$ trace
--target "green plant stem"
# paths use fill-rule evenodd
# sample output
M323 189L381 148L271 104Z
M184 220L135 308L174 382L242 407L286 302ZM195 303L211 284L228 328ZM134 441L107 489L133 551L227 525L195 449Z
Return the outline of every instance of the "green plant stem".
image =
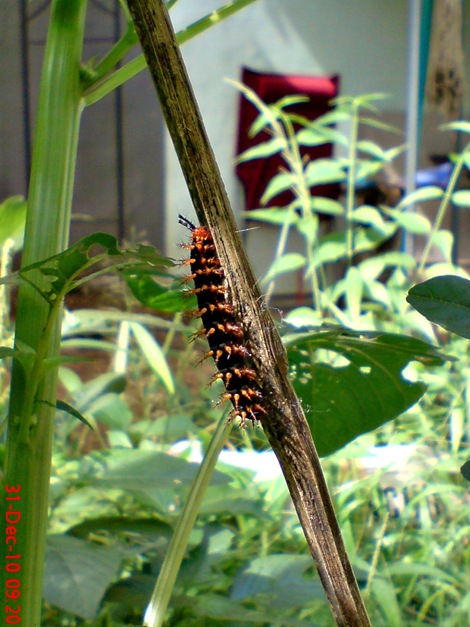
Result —
M302 209L302 218L307 220L313 225L314 218L311 207L311 193L306 181L305 174L305 165L302 159L298 143L296 139L295 130L292 123L287 116L283 116L284 123L287 133L289 151L284 157L291 167L296 181L294 189ZM314 302L317 308L321 308L320 288L318 278L317 269L313 263L314 250L318 245L318 237L313 237L303 234L306 241L306 246L308 261L308 266L311 270L312 291Z
M147 64L144 55L141 54L105 79L101 73L96 76L92 83L87 86L87 91L85 95L85 105L88 106L97 102L146 68ZM177 41L181 45L192 39L206 30L216 25L247 6L255 2L257 0L233 0L233 1L195 22L177 34ZM124 43L118 52L122 52L127 53ZM105 67L106 73L110 70L108 62ZM122 56L119 58L113 55L116 60L121 60Z
M443 198L441 202L430 234L423 253L418 270L418 274L422 273L427 262L433 243L434 238L441 226L447 210L451 201L451 198L456 186L463 167L468 156L468 152L470 147L470 142L462 152L454 168Z
M28 204L25 238L22 263L23 267L58 253L67 247L79 124L82 107L80 83L80 67L86 8L86 0L53 0L43 65ZM50 469L55 410L46 403L56 404L57 372L49 371L36 388L35 382L25 376L19 363L15 361L13 367L5 471L5 486L19 486L21 498L17 503L21 517L17 525L15 550L21 557L21 624L37 627L40 623L43 569L47 523ZM36 351L40 348L50 311L48 303L31 286L24 284L19 291L16 330L16 345L19 350L25 345ZM54 356L60 352L60 314L50 329L50 338L45 355ZM31 404L30 391L36 389L37 393ZM6 545L2 550L4 560ZM34 404L36 400L47 401Z
M349 148L348 167L346 202L346 248L347 264L348 268L351 266L354 253L353 228L353 215L355 203L356 171L356 154L358 137L359 121L359 106L354 98L352 104L351 121L352 125Z
M150 602L145 613L143 625L147 627L159 627L163 622L166 611L174 586L180 566L186 551L190 535L194 525L199 509L202 500L213 473L219 455L227 439L232 423L227 420L226 411L221 418L189 492L188 498L179 518L167 552Z

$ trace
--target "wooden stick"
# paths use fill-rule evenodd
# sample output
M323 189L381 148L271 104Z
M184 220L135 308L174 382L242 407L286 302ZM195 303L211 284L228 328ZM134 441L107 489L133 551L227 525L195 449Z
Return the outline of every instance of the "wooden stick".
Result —
M210 227L228 284L229 296L233 302L237 318L243 325L263 393L268 414L261 424L279 461L337 624L345 626L370 626L369 620L341 536L318 456L303 411L289 381L286 353L269 312L265 308L240 238L230 205L180 53L166 8L163 0L128 0L128 5L152 76L158 93L165 118L200 222Z

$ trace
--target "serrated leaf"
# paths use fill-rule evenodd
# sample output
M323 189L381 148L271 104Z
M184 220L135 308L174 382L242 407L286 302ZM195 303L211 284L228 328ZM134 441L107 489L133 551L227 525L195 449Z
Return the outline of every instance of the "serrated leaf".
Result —
M62 298L67 292L90 279L93 275L77 279L79 275L92 266L112 258L124 264L132 261L135 268L135 261L144 264L175 266L172 261L158 254L153 247L141 245L134 249L120 250L115 236L104 233L95 233L80 240L66 250L58 254L30 265L20 270L20 276L39 292L44 299L51 305L55 302L57 298Z
M293 334L283 338L287 345L293 385L302 402L320 456L329 455L360 435L376 428L399 415L415 403L425 391L425 384L405 380L401 373L411 361L418 361L429 366L442 364L444 358L435 347L413 338L384 333L356 333L335 330ZM316 356L321 348L336 357L328 361Z
M287 253L273 262L263 280L264 283L282 274L295 271L305 266L306 262L306 258L302 255L298 253Z
M444 195L444 191L440 187L434 186L428 186L417 189L409 194L403 199L400 202L397 206L397 209L400 209L415 203L419 202L423 202L433 200L438 200L442 199Z
M166 357L158 343L152 335L143 325L131 321L130 327L137 342L149 365L153 371L165 386L169 394L174 394L175 388L172 373L167 361Z
M459 276L445 275L446 276L435 277L417 285L410 289L406 300L418 311L429 320L460 336L470 339L470 281Z

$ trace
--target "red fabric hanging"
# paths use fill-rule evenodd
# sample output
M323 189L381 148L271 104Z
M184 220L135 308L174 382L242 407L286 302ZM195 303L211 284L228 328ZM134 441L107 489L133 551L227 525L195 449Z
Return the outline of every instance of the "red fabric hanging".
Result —
M290 106L287 110L313 120L331 110L330 100L339 94L339 75L319 77L302 75L286 75L258 72L242 67L242 83L250 88L268 105L287 95L307 95L310 101ZM269 157L236 164L236 172L245 189L245 210L261 208L260 200L269 182L285 164L280 155L277 154ZM264 131L251 138L247 134L259 111L241 93L239 109L239 122L237 144L237 155L271 137ZM301 147L301 156L308 155L310 160L332 157L332 144L326 144L321 146L309 147ZM339 186L335 184L317 186L314 191L320 195L336 199L339 194ZM293 200L292 192L286 191L272 199L267 206L285 206Z

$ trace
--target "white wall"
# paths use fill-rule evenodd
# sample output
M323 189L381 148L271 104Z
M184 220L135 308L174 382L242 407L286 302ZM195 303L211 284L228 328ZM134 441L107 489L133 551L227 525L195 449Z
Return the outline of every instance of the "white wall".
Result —
M184 45L182 52L229 195L236 213L242 208L242 201L233 167L238 95L233 87L224 82L224 78L239 79L241 65L246 65L256 70L287 73L324 74L340 73L341 77L341 93L351 95L372 92L385 92L392 95L386 106L390 111L403 111L405 104L408 0L259 0L236 15ZM167 190L166 217L168 254L175 255L175 244L183 238L177 222L177 212L190 216L194 214L172 146L167 142ZM223 4L223 0L180 0L171 13L176 30ZM266 252L261 257L269 257L273 241L265 243Z

